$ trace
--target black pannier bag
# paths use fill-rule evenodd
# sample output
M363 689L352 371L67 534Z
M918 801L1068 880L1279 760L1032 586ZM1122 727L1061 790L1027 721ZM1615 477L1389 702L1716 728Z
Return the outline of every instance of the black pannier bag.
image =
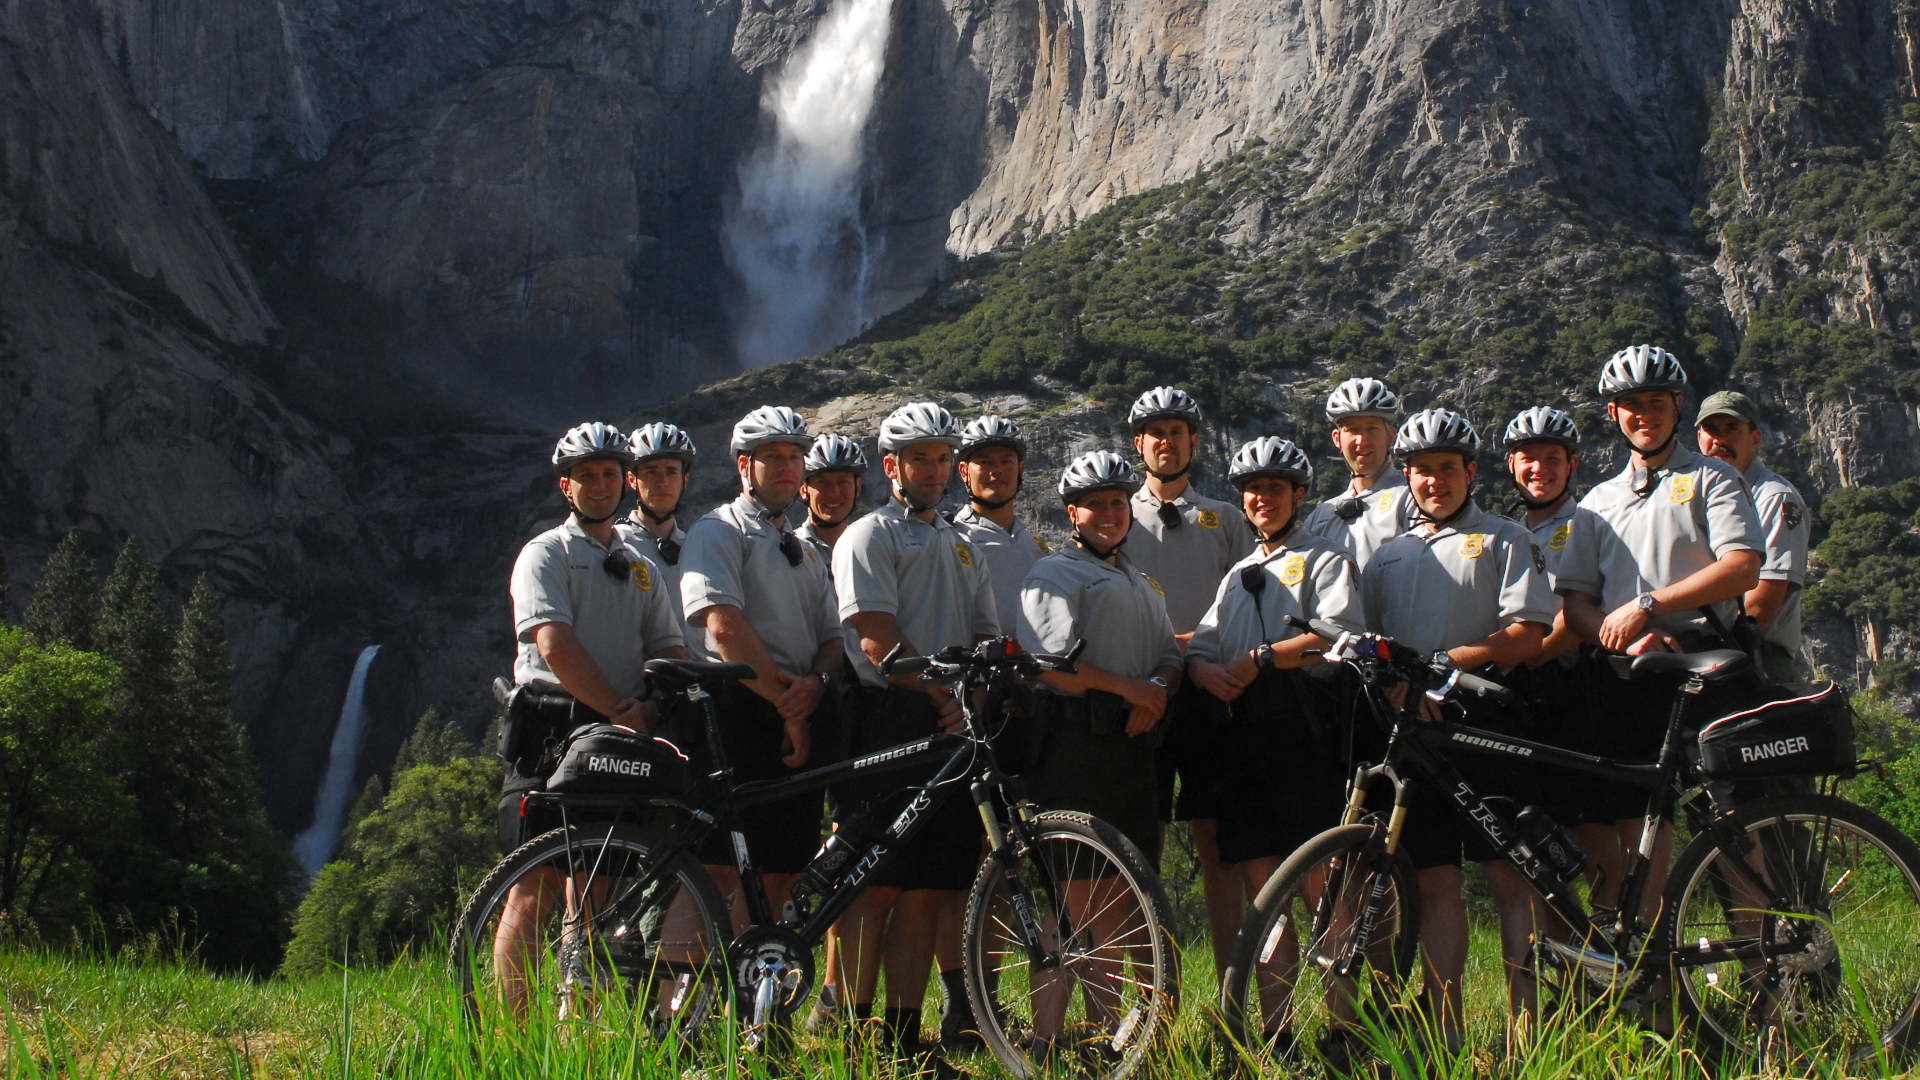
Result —
M1852 709L1847 694L1830 682L1784 684L1766 688L1771 700L1737 711L1706 726L1699 732L1698 745L1701 771L1718 780L1792 776L1853 775L1857 770Z
M691 773L687 757L672 743L618 725L599 723L580 726L566 738L557 766L546 783L547 790L569 794L632 796L646 798L676 798L690 787Z

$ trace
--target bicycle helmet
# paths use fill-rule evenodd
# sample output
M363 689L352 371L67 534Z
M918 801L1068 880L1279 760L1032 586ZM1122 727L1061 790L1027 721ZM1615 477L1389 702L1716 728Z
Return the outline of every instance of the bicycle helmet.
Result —
M1198 432L1201 422L1201 414L1198 404L1189 394L1174 387L1162 386L1143 393L1133 404L1129 414L1129 423L1136 435L1146 423L1154 419L1166 417L1184 419L1194 432Z
M1124 490L1130 494L1139 490L1143 482L1136 474L1132 465L1122 457L1109 451L1092 451L1078 457L1063 471L1058 484L1058 490L1064 503L1070 503L1091 492L1111 489Z
M1288 480L1299 487L1312 483L1313 468L1306 454L1290 441L1274 437L1261 437L1248 442L1237 451L1229 467L1228 481L1241 490L1252 480L1262 477L1276 477Z
M1475 458L1480 444L1479 436L1469 421L1459 413L1443 408L1432 408L1413 414L1400 429L1393 448L1395 457L1403 467L1412 456L1437 451L1458 452L1470 462Z
M1688 384L1687 375L1677 358L1665 349L1652 345L1637 345L1623 349L1613 355L1604 367L1598 385L1599 395L1610 402L1626 394L1647 390L1663 389L1678 392Z
M628 448L633 457L633 466L658 458L674 458L682 462L684 467L690 471L696 461L696 449L689 435L674 424L657 422L646 425L634 431L629 437Z
M1560 410L1542 406L1525 410L1514 417L1505 428L1503 443L1509 451L1523 444L1538 442L1554 443L1563 446L1570 454L1579 451L1580 433L1572 416Z
M810 478L821 473L835 471L850 472L857 476L864 476L868 468L868 462L859 443L845 435L829 433L817 436L806 456L804 470L805 477Z
M882 422L878 440L880 451L891 456L907 446L923 443L938 443L957 448L962 444L962 434L956 421L946 409L934 402L915 402L898 408Z
M1336 422L1346 417L1365 416L1379 417L1391 425L1397 420L1401 407L1399 397L1381 381L1371 378L1352 378L1340 383L1327 399L1325 413L1329 420Z
M625 434L613 426L598 422L588 422L572 428L559 440L552 454L551 462L557 474L564 477L569 475L573 467L586 461L603 459L619 461L625 469L634 463Z
M792 409L784 406L763 406L752 411L735 424L731 439L731 450L734 455L748 454L765 445L784 442L810 449L813 440L806 419Z
M976 451L993 447L1009 447L1024 461L1027 449L1025 440L1018 426L1012 421L998 415L985 415L970 421L962 431L962 439L958 459L964 462Z

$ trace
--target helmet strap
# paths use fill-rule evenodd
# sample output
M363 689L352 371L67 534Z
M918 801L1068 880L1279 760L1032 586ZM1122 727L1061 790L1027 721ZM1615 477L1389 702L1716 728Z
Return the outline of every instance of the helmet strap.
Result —
M1016 481L1014 494L1005 499L997 500L987 500L972 492L969 486L969 502L976 507L989 512L1001 509L1013 502L1018 495L1024 482L1023 474Z
M1120 541L1104 551L1084 536L1077 528L1071 539L1074 544L1103 561L1113 557L1125 544L1127 537L1123 537ZM1129 529L1128 536L1132 535Z
M1434 517L1416 506L1421 520L1432 524L1439 528L1446 528L1461 517L1473 504L1472 491L1470 487L1466 497L1456 511L1443 519Z
M601 525L613 519L619 512L617 504L615 510L606 515L597 518L585 516L576 505L572 512L575 518L585 525Z
M1542 500L1532 497L1518 477L1510 474L1513 484L1518 491L1522 502L1529 510L1541 510L1558 505L1561 501L1568 497L1571 484L1571 478L1558 495L1548 499Z
M934 510L945 501L946 495L943 490L940 498L929 505L920 505L908 495L903 487L896 480L892 485L895 496L914 514L923 514Z
M1186 475L1192 469L1191 459L1188 464L1174 473L1164 474L1148 468L1146 470L1153 478L1161 483L1168 483L1178 480Z
M677 500L673 507L663 514L655 514L643 501L639 501L639 510L648 521L656 525L675 519L681 502Z
M817 515L809 505L808 512L808 517L816 528L835 528L846 523L852 515L852 509L838 521L829 521Z

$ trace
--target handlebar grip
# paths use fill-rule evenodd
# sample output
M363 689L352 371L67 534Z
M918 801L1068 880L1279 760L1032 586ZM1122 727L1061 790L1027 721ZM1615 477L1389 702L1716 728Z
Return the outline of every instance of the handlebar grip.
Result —
M1456 686L1460 689L1468 691L1483 699L1488 699L1509 706L1516 705L1519 700L1518 695L1508 688L1490 680L1463 672L1457 674Z
M1289 614L1285 616L1285 621L1287 625L1297 630L1305 632L1315 632L1313 626L1306 620L1296 615Z
M1083 651L1087 644L1086 639L1082 638L1076 640L1074 644L1069 651L1064 657L1064 660L1069 667Z
M903 648L905 643L897 643L877 666L879 673L884 677L892 676L895 672L894 666Z
M935 662L933 657L917 656L896 659L890 653L889 657L880 668L883 675L914 675L925 671Z

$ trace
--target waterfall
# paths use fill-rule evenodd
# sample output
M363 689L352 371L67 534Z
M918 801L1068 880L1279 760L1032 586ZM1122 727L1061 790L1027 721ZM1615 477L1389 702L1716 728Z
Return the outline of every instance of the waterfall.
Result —
M838 344L864 330L867 275L876 252L866 233L861 208L867 126L884 63L892 0L836 0L809 40L790 57L762 94L761 108L774 122L768 139L746 157L739 170L740 198L726 210L723 237L727 259L746 286L745 308L736 327L735 344L740 360L750 367L789 360Z
M317 793L313 820L309 827L294 839L294 853L309 878L314 877L335 852L348 807L354 796L353 781L367 717L364 700L367 674L380 646L372 645L361 651L354 667L331 745L327 770Z

